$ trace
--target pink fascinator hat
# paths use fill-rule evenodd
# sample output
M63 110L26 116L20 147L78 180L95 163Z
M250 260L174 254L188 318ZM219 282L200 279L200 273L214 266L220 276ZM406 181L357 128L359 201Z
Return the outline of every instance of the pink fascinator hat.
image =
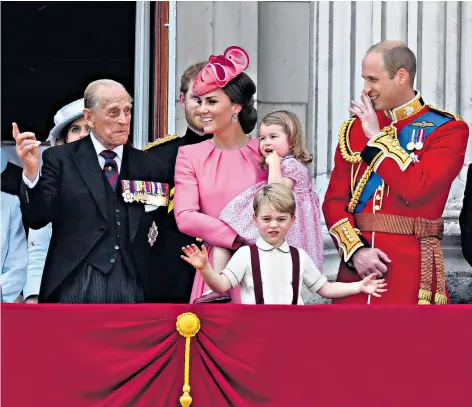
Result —
M213 56L215 55L210 56L208 64L198 74L194 82L192 90L193 94L197 96L201 96L217 89L225 86L233 79L241 73L246 70L249 65L249 57L246 51L240 47L236 46L230 46L225 51L223 55Z

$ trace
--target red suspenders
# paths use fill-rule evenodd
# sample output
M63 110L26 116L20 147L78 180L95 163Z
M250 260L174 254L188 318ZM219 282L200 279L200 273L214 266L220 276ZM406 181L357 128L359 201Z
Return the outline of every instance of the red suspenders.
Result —
M264 304L262 284L260 266L260 261L259 256L258 249L256 245L251 245L250 247L252 270L254 285L254 290L255 294L256 304ZM298 300L300 277L300 262L299 253L298 249L291 246L290 245L290 249L292 261L292 281L293 293L292 304L294 305L298 304Z
M252 273L253 277L254 287L255 298L256 304L264 304L264 301L262 287L261 273L260 268L260 261L259 256L258 249L256 245L251 245L250 248L251 257Z

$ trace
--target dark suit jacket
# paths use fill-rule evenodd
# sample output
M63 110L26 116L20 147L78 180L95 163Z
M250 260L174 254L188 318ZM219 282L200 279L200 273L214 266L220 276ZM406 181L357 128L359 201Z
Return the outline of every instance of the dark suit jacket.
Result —
M107 212L103 174L90 136L76 142L48 149L43 154L43 163L40 180L34 188L30 189L22 182L20 200L23 213L32 229L39 229L52 221L52 236L44 270L40 292L40 301L45 302L50 295L87 256L90 251L99 240L107 227ZM145 302L153 298L150 272L158 272L158 264L152 268L148 266L152 251L164 241L165 237L160 232L153 248L148 242L147 234L154 220L159 229L161 222L167 213L167 207L161 207L151 212L145 212L144 204L130 203L128 207L129 233L129 245L145 294ZM126 179L134 180L168 182L170 178L163 164L149 155L126 144L123 151L121 170L126 167L128 174Z
M173 211L171 211L163 222L161 229L166 237L166 241L153 252L154 262L160 264L159 273L153 274L157 297L154 299L159 302L180 303L189 303L195 273L195 269L180 258L182 246L189 245L193 243L197 244L196 239L180 232L177 227ZM165 163L166 168L172 175L171 188L175 187L173 178L178 149L182 146L198 143L209 139L213 135L208 135L200 136L188 128L184 137L171 139L170 141L160 140L145 147L147 154L151 155Z
M201 136L189 128L188 127L184 137L168 138L171 140L167 142L166 138L158 140L144 147L144 150L154 157L162 161L167 169L172 175L172 179L170 187L174 187L173 175L174 176L176 160L179 148L182 146L194 144L207 140L213 137L213 135L205 135Z
M472 165L469 165L463 202L463 206L461 211L459 220L461 232L461 241L462 251L465 258L472 267Z

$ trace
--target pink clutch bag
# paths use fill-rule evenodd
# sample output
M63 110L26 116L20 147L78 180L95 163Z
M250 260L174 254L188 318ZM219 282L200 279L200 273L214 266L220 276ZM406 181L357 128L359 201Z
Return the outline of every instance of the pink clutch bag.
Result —
M205 295L194 300L194 304L216 303L230 303L231 301L231 297L227 294L225 293L221 294L214 292L211 293L207 295Z

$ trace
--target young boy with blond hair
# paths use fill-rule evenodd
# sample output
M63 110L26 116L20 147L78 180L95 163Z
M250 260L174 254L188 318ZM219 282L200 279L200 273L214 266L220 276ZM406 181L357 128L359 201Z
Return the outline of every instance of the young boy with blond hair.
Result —
M200 272L206 284L215 292L224 293L241 284L241 304L302 304L301 287L303 282L312 293L316 293L325 298L340 298L361 293L361 292L378 297L387 290L384 279L375 280L376 275L372 274L360 281L350 283L330 282L322 275L304 249L290 247L284 239L295 220L295 209L296 205L293 193L289 188L281 184L269 184L260 189L256 195L253 203L254 211L253 219L258 229L259 237L255 245L242 247L235 252L224 270L217 272L209 265L207 249L203 246L201 251L195 244L182 249L186 256L180 256Z

